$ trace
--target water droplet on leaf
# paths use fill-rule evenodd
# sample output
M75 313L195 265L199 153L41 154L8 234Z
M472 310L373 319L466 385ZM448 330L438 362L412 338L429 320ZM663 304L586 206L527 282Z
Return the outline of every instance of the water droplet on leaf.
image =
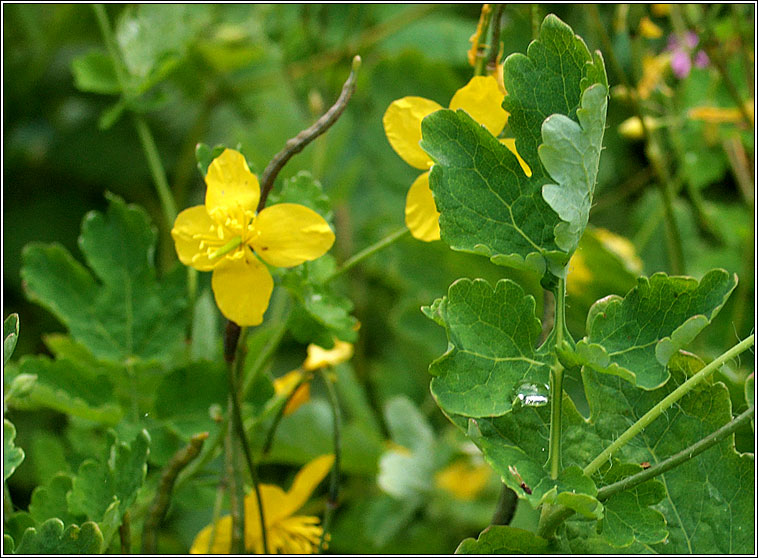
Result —
M538 407L546 405L549 401L549 388L547 385L528 381L524 381L517 385L515 392L516 396L524 406Z

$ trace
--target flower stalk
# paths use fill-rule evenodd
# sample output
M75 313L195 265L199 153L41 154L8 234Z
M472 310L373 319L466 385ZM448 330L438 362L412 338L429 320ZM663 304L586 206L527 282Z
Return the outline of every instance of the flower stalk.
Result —
M357 253L344 262L344 263L323 281L327 283L346 272L364 260L408 235L410 232L409 228L404 227L392 233Z
M244 339L243 328L228 320L224 340L224 355L227 365L229 382L233 429L242 446L243 454L245 458L258 505L262 541L264 553L269 554L269 549L267 539L265 516L259 485L260 485L256 467L253 461L251 449L244 428L241 412L241 404L239 400L239 371L241 367L239 358L242 351L238 348L240 337Z
M338 501L340 474L341 450L341 413L337 396L336 390L333 384L324 368L320 368L319 373L327 389L328 398L332 413L333 425L333 439L334 463L331 471L328 496L327 500L322 524L323 530L319 544L319 548L322 552L325 550L329 535L329 529L333 513L337 507Z

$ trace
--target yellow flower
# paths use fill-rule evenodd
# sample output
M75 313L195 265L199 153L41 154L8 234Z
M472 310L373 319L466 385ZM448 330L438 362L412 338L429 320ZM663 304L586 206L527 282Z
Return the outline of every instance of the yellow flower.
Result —
M688 118L695 120L700 120L709 123L731 123L740 121L743 117L741 112L737 107L726 108L710 106L702 106L693 108L688 111ZM753 99L750 99L743 104L746 112L751 121L753 120L753 107L754 103Z
M319 456L304 466L296 476L289 491L285 493L282 489L275 485L261 484L260 489L266 525L267 542L270 552L284 554L312 554L317 552L323 529L319 524L319 518L314 516L297 516L293 514L306 503L312 493L329 472L334 461L334 454ZM209 547L213 525L207 526L197 534L190 549L191 554L228 554L231 550L231 516L224 516L216 524L215 535L212 547ZM252 492L245 496L245 550L259 554L264 552L256 494Z
M449 492L461 500L470 501L475 499L485 487L493 472L491 468L485 463L481 463L477 465L470 464L465 460L458 460L441 470L435 474L435 482L436 486Z
M184 264L202 271L213 271L212 282L216 303L224 316L241 326L257 325L261 323L273 289L273 280L265 264L280 267L291 267L320 257L333 245L334 235L326 221L314 211L299 204L285 203L277 204L255 213L260 197L260 189L257 177L251 173L242 154L227 148L209 167L205 180L207 187L204 206L197 206L186 209L179 214L171 231L179 259Z
M659 38L664 34L660 27L653 22L649 17L643 16L640 21L639 26L639 31L642 36L646 38L653 39Z
M273 385L276 395L290 398L284 409L284 415L289 415L310 399L310 386L311 372L327 366L335 366L352 358L353 354L353 344L336 339L334 349L327 350L315 344L310 344L307 349L307 357L301 368L292 371L274 380Z
M651 11L654 15L659 17L663 17L670 14L672 4L651 4Z
M434 162L418 145L422 137L421 128L421 121L428 115L443 108L436 102L420 97L409 96L392 102L385 113L383 119L384 130L391 146L402 159L415 168L426 171L413 182L406 198L405 222L414 237L423 241L434 241L440 239L439 217L429 185L429 170ZM462 88L457 91L450 102L449 108L453 110L462 109L494 135L498 136L506 124L509 115L501 106L504 96L498 85L497 79L492 76L475 76ZM516 155L526 175L531 177L531 169L516 151L514 139L501 139L508 149Z
M307 349L307 357L303 365L304 370L311 371L328 366L335 366L352 358L353 354L353 344L335 339L335 344L333 349L327 350L315 344L310 344Z

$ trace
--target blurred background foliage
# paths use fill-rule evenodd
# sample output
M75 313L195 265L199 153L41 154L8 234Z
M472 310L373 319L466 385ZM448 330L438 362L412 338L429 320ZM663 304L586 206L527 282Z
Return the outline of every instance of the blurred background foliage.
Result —
M442 105L473 75L466 57L482 6L446 4L107 5L129 76L128 95L121 98L96 19L90 5L4 5L3 315L20 314L21 331L15 356L50 352L43 336L65 330L48 312L26 300L19 274L22 248L31 241L59 242L79 259L77 239L85 212L107 208L106 190L146 209L158 230L157 268L165 274L178 264L132 115L140 114L153 134L179 210L202 202L205 187L195 162L195 144L239 146L259 174L288 139L309 125L335 101L355 53L364 59L355 93L339 123L286 165L283 178L308 169L332 200L337 241L331 253L338 262L403 226L404 197L416 173L392 151L382 129L382 114L393 100L409 95L431 98ZM504 8L501 35L504 56L525 50L544 14L555 13L605 57L612 86L603 154L589 230L571 264L567 319L575 338L583 337L586 312L598 297L629 291L638 275L662 271L700 276L715 266L739 274L740 285L715 322L692 346L708 361L754 329L753 5L604 5L596 6L511 4ZM460 277L515 278L543 305L538 278L494 266L484 258L450 251L442 242L422 243L407 237L350 272L339 283L361 325L353 361L338 366L340 396L355 420L346 432L346 482L331 541L333 552L450 553L465 536L475 536L488 523L500 487L492 474L474 494L456 494L434 475L456 462L475 469L478 457L452 428L429 396L427 366L447 348L444 331L419 312ZM16 442L28 455L8 484L15 504L24 509L33 488L59 470L71 470L105 443L90 427L51 411L11 410L8 414L18 430ZM330 451L330 414L317 384L311 402L283 421L263 478L281 483L312 456ZM215 477L180 488L160 542L165 552L185 552L196 533L209 522L215 491ZM408 489L392 479L392 445L406 428L428 430L434 449L408 448L420 484ZM299 366L306 347L287 334L270 369L272 378ZM752 365L744 360L724 368L720 378L733 390L735 411L745 406L742 387ZM667 250L666 205L660 178L665 177L682 257L678 265ZM692 64L686 75L675 65L672 38L691 31L699 44L685 47ZM225 388L190 402L206 417L209 402L222 398ZM163 393L164 417L177 411L188 401ZM520 505L514 525L532 525L535 515ZM164 464L172 452L152 449L152 465ZM753 446L750 431L737 438L743 450ZM210 276L202 275L198 292L208 291ZM406 424L392 423L399 408Z

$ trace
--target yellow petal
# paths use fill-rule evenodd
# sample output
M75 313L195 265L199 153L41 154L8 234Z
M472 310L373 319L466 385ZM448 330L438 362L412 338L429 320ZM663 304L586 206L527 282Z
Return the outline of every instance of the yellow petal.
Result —
M327 350L315 344L310 344L307 349L307 357L303 365L304 369L310 371L318 369L329 365L334 366L350 359L353 355L353 344L335 339L335 344L333 349Z
M317 457L308 463L299 471L294 480L290 489L286 495L286 501L282 503L281 509L277 512L285 517L292 515L304 505L310 497L313 492L330 471L334 462L334 454L328 454Z
M245 548L251 552L262 554L263 549L260 525L258 502L255 491L251 491L244 497L245 515ZM279 487L275 485L261 484L259 486L267 529L267 535L270 535L271 528L288 515L282 506L287 500L285 492Z
M486 464L472 465L463 460L460 460L453 463L444 469L435 474L435 485L449 492L460 499L470 501L475 499L486 485L493 472L491 468Z
M450 102L450 109L463 109L475 120L486 127L489 132L496 136L503 130L509 115L501 106L504 96L500 89L496 78L492 76L474 76L467 85L457 91Z
M273 385L276 394L280 396L289 398L283 412L285 416L291 414L310 399L310 383L301 383L304 376L303 372L299 369L290 372L274 380Z
M253 248L262 259L271 265L279 267L290 267L318 258L328 251L334 242L335 236L328 224L322 217L312 210L299 204L283 203L264 208L256 217L253 226L258 235L252 242Z
M231 533L232 523L231 516L228 515L221 518L216 524L216 530L212 547L209 547L213 525L208 525L198 533L193 542L190 549L190 554L229 554L231 550Z
M383 116L384 130L390 144L395 151L405 162L414 167L425 171L432 166L432 159L420 148L419 143L422 138L421 125L422 119L431 113L444 108L435 102L421 97L408 96L392 102Z
M440 239L439 219L440 215L436 208L433 196L429 186L429 173L425 172L415 180L407 194L405 212L405 222L412 235L417 239L428 242Z
M259 201L260 189L257 177L251 173L243 155L233 149L226 149L210 164L205 180L207 187L205 201L206 210L212 215L215 208L234 208L239 206L243 209L255 211Z
M178 215L171 231L175 244L175 248L180 261L185 265L193 267L201 271L209 271L219 263L209 259L206 250L200 248L201 238L194 238L198 235L207 236L211 234L211 227L215 225L214 221L210 218L204 206L195 206L184 210Z
M221 312L225 317L241 326L250 326L259 325L267 308L273 288L273 280L267 268L252 255L248 258L226 259L213 271L212 284L216 302Z
M515 139L511 138L504 138L499 140L503 144L515 155L522 169L527 177L531 177L532 173L531 169L525 160L524 161L518 152L517 152L515 144Z

